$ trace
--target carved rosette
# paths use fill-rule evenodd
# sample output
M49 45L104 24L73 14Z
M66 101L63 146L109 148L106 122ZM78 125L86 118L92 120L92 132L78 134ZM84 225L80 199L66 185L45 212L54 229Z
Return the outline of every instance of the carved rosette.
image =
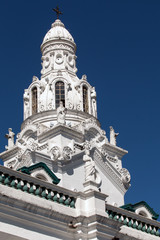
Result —
M68 104L68 109L71 109L69 110L73 109L73 105L70 101Z
M80 104L77 104L77 110L80 111L81 109Z
M59 147L55 146L50 150L51 158L52 160L57 161L60 156L60 151Z
M40 102L40 109L39 107L40 111L41 112L45 110L45 106L43 105L41 101Z
M67 146L66 145L63 149L63 155L62 153L64 160L70 161L68 160L71 160L73 152L71 148Z
M48 110L52 110L53 106L52 108L52 103L51 101L48 105Z

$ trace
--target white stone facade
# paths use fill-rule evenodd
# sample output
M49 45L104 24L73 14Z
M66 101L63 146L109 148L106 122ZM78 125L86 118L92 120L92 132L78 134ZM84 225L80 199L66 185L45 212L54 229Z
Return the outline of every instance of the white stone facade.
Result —
M9 141L8 149L0 155L4 162L4 166L11 167L16 170L24 166L27 167L38 162L44 162L61 179L60 186L79 191L83 191L84 175L84 166L83 157L85 149L84 144L89 143L90 158L92 158L96 168L99 172L100 183L98 187L101 192L109 195L108 199L109 203L119 206L124 204L124 195L130 184L130 175L127 181L124 176L127 172L122 169L121 157L128 152L116 146L116 134L111 126L111 134L109 142L97 119L97 108L95 87L92 87L88 82L85 74L80 80L76 74L77 70L76 65L76 45L73 38L66 29L61 21L58 19L53 23L51 28L44 38L41 46L42 56L42 68L40 80L34 76L31 84L28 89L25 89L24 96L24 121L21 127L21 132L17 134L17 138L15 144L13 142L13 136ZM61 110L59 106L60 101L62 105ZM58 82L58 87L55 86Z
M110 126L110 140L108 140L105 131L101 129L97 116L96 90L88 82L85 74L80 80L76 74L76 45L72 36L58 18L45 36L41 45L42 61L41 80L34 76L31 84L24 92L24 120L21 126L21 131L17 135L14 143L14 133L9 128L8 141L8 145L5 151L0 154L5 167L1 167L0 184L0 210L2 214L0 227L3 235L9 239L28 239L102 239L149 239L147 233L138 231L138 236L135 232L135 238L128 231L117 219L124 218L129 222L131 217L138 223L146 221L144 217L138 216L138 212L128 216L125 209L119 212L118 207L124 205L124 196L130 185L131 178L128 170L122 167L122 157L128 152L116 145L116 138L118 134ZM28 168L42 162L53 172L60 181L56 187L53 183L50 174L42 168L34 169L30 175L15 171L24 167ZM150 239L157 239L156 233L160 226L152 220L146 223L146 228L151 225L156 226L150 230L154 232L154 236L150 235ZM146 211L146 216L153 216ZM117 216L114 220L112 215Z

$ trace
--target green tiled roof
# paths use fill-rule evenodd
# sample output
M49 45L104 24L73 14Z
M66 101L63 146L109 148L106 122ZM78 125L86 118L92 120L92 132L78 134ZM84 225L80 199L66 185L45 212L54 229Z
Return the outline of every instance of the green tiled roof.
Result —
M152 219L157 220L159 216L160 215L156 213L153 209L154 208L151 208L145 201L141 201L135 204L128 204L121 206L121 208L132 212L136 212L134 211L138 208L136 207L144 206L152 215Z
M60 179L56 177L56 176L48 167L45 163L41 162L38 163L33 165L29 167L25 167L25 166L17 170L18 171L20 171L29 175L31 174L33 170L40 168L43 168L48 175L52 178L52 182L55 184L58 184L60 181Z

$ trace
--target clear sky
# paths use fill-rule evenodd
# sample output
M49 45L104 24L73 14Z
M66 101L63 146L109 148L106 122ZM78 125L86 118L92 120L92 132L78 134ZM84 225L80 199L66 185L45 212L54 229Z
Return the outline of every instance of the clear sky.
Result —
M77 57L78 77L86 74L91 85L96 87L98 108L98 119L100 120L102 128L107 132L109 138L109 126L113 126L116 131L120 133L117 139L117 144L130 152L123 158L123 167L127 168L131 174L131 187L125 198L125 203L135 203L144 199L158 214L160 211L160 205L159 201L160 195L159 187L160 155L160 69L160 0L150 0L76 0L55 0L37 1L29 0L25 1L19 0L14 1L10 0L1 1L0 14L0 28L1 32L0 43L1 56L0 59L0 76L1 80L0 103L1 114L0 121L0 152L4 151L4 146L8 143L4 136L7 133L10 126L16 134L20 131L20 125L23 120L23 90L28 87L32 80L33 75L40 77L41 61L40 45L46 32L50 29L51 23L55 20L56 16L52 10L58 4L63 12L61 19L74 38L77 45Z

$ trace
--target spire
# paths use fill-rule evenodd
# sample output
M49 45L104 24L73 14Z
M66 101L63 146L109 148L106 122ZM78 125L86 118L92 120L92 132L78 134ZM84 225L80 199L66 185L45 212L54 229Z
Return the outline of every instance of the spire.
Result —
M52 10L56 12L57 18L58 19L59 19L59 15L60 15L64 14L60 11L58 5L56 8L52 9Z

